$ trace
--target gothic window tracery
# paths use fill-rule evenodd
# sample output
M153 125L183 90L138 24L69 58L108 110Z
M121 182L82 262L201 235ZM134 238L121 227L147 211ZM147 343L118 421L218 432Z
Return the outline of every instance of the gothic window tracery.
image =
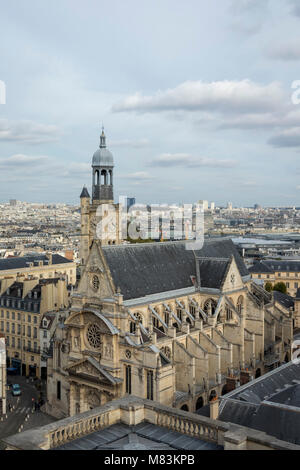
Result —
M238 298L237 305L237 310L240 315L242 313L243 303L244 301L243 296L241 296Z
M161 348L161 352L169 359L171 359L171 349L167 346L165 346Z
M98 276L94 275L92 279L92 285L94 290L97 291L99 288L100 283L99 278Z
M217 306L217 302L216 301L212 299L209 299L205 301L203 309L204 312L209 315L211 314L212 315L214 314Z
M133 314L134 317L136 321L131 321L130 324L130 333L133 333L133 335L136 331L136 324L137 322L143 324L143 319L140 313L136 312L138 313Z

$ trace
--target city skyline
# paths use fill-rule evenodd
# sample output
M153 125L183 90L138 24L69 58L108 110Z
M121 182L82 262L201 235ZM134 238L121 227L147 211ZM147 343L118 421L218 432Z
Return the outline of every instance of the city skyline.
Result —
M169 1L144 6L133 0L128 5L91 1L84 8L80 2L65 0L59 4L45 6L34 0L30 0L26 6L13 3L2 7L0 23L3 40L1 49L2 65L0 78L6 85L6 104L0 105L0 168L1 174L0 203L12 198L34 202L77 204L83 184L91 188L91 158L98 146L102 123L105 127L108 148L113 152L115 163L115 200L121 195L135 196L140 203L192 203L204 198L220 206L231 200L235 206L297 206L299 195L300 104L296 104L297 88L291 86L300 78L297 68L300 53L299 42L295 41L299 27L299 6L291 0L282 0L275 5L266 0L212 1L210 5L193 0L187 5Z

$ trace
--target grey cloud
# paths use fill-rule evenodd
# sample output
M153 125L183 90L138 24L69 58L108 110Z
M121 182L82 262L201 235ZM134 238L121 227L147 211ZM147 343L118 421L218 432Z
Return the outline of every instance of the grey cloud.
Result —
M238 164L232 160L219 160L211 158L195 157L188 154L163 154L150 161L148 165L154 167L184 167L195 168L200 167L223 168L233 168Z
M231 28L236 31L248 35L253 35L258 33L261 29L266 17L266 14L269 3L269 0L232 0L229 8L229 12L233 19L231 24Z
M294 128L286 130L276 135L269 139L268 143L273 146L279 148L295 148L300 147L300 127L296 128Z
M130 140L110 141L110 146L113 147L136 148L144 148L149 146L150 145L150 141L147 139L141 139L136 141Z
M201 81L187 81L172 89L168 89L164 91L157 91L154 95L146 96L139 93L128 97L113 106L112 110L115 112L126 112L133 111L142 113L170 111L206 111L226 113L235 112L241 113L260 112L270 110L275 110L284 98L284 94L279 83L275 82L265 85L257 84L247 79L240 81L223 81L206 83Z
M300 7L299 0L289 0L289 2L291 6L291 11L292 15L300 17Z
M242 14L250 12L250 11L259 10L268 6L269 2L269 0L232 0L230 6L230 10L232 14Z
M0 158L0 169L11 169L12 166L16 172L19 168L22 172L24 169L24 167L30 167L44 165L49 163L49 158L46 156L30 156L22 154L15 154L10 157L6 158Z
M221 129L263 129L286 128L298 126L300 119L300 110L295 110L295 107L291 108L284 108L283 106L281 110L279 105L280 112L273 113L251 114L240 115L232 117L224 117L223 121L217 126Z
M154 179L154 176L150 174L147 172L142 171L140 172L136 172L127 174L119 175L119 178L124 179L135 181L146 181Z
M10 121L6 119L0 119L0 141L14 142L16 143L39 144L54 142L58 141L62 134L61 130L57 126L53 125L46 125L38 123L31 121Z
M292 43L270 44L265 50L265 54L268 58L278 60L289 61L300 60L300 51L299 40Z

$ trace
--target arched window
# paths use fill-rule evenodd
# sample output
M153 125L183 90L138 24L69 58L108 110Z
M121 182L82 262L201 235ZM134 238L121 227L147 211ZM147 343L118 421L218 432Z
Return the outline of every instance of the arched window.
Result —
M130 333L134 333L133 334L136 332L136 323L143 323L143 320L141 314L137 312L138 313L134 313L133 315L136 320L137 321L131 321L130 324Z
M95 184L98 185L99 185L99 172L97 169L95 172Z
M197 410L201 408L202 408L204 403L203 402L203 398L201 397L199 397L196 403L196 410Z
M177 307L176 310L176 314L179 320L182 321L182 309L179 307Z
M189 409L187 405L183 405L181 408L181 410L186 411L187 411L188 413Z
M231 321L233 319L233 315L232 311L228 305L226 305L225 310L226 315L226 319L227 321Z
M101 173L101 185L106 185L107 183L107 174L106 170L102 170Z
M189 306L189 310L190 314L194 316L194 318L196 314L196 310L195 305L194 307L191 303Z
M204 304L203 309L206 314L211 314L212 316L215 312L217 306L217 302L213 299L209 299L204 302Z
M237 301L237 310L240 315L242 312L243 305L244 301L243 296L240 296Z

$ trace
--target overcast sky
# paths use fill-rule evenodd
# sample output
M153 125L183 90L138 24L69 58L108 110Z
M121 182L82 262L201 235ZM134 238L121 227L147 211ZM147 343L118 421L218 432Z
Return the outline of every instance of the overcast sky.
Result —
M234 205L300 205L300 105L292 103L292 83L300 78L300 0L286 0L145 0L12 0L0 3L0 79L6 83L6 104L0 104L0 201L4 202L11 198L35 202L59 202L78 203L83 184L91 187L91 158L98 146L101 126L104 122L108 145L115 159L115 200L120 195L135 196L139 202L168 203L195 202L203 198L221 205L231 200Z

